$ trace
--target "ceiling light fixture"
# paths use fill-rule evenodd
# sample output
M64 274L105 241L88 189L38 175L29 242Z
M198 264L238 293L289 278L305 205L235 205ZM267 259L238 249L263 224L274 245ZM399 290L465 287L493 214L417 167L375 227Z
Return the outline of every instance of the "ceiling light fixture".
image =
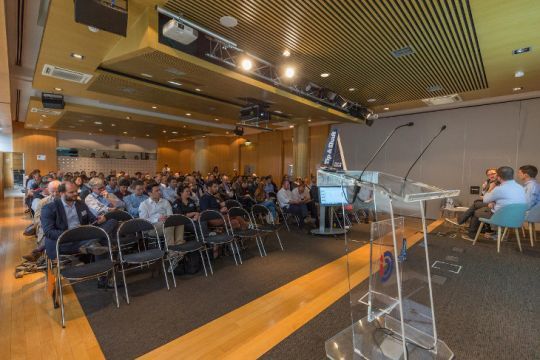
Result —
M238 25L238 21L235 17L227 15L220 18L219 23L220 21L220 24L228 28L232 28Z
M128 120L131 120L131 117L130 116L126 116L127 121Z
M523 87L514 87L513 90L514 92L523 90Z
M174 81L171 80L167 82L169 83L176 86L182 86L182 83L181 83Z
M63 91L63 89L59 87L55 87L54 90L59 92Z
M157 109L157 106L152 106L152 109Z
M524 71L520 70L519 70L515 72L515 77L518 78L523 77L525 75Z
M321 75L320 76L324 78L330 77L328 76L331 74L327 73L321 73Z
M284 75L287 78L293 78L295 75L295 69L291 67L287 67L285 70Z
M184 114L187 116L191 116L193 114L189 113Z
M306 121L310 122L313 120L309 119Z
M389 107L385 107L384 106L383 110L387 111L391 109Z
M101 121L94 121L94 124L99 125L103 124L102 123Z
M176 131L172 131L172 134L178 134L178 132Z
M227 134L229 134L229 131L224 132Z
M294 125L290 125L289 128L294 128Z
M82 60L86 57L84 55L76 53L71 53L71 57L72 57L78 60Z
M126 131L124 131L123 134L128 134L128 132Z
M114 127L117 125L113 123L112 122L111 126Z
M149 78L152 78L153 76L153 75L145 73L141 73L141 76Z
M241 61L241 66L243 70L248 71L252 69L253 65L252 59L246 58Z
M98 132L102 132L104 130L101 129L97 129L100 131Z
M372 103L377 101L377 99L373 98L371 98L367 100L367 102Z
M215 121L219 121L219 119L218 118L214 118Z
M94 32L92 33L96 33L100 31L101 30L97 28L92 26L88 26L89 31Z
M151 135L147 134L145 135L148 137Z
M168 131L164 130L161 132L165 133Z
M195 91L199 92L203 91L199 88L195 88Z
M184 125L183 124L183 128L186 128L188 126Z
M352 87L347 90L351 92L356 90L357 89Z
M291 54L289 50L285 49L282 54L284 57L289 57Z
M46 118L48 116L44 114L41 115L42 118Z

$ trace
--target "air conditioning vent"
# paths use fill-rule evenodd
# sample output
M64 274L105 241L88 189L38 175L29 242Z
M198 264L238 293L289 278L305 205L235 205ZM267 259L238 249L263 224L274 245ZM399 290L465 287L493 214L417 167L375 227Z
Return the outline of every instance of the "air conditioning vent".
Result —
M49 109L43 108L31 108L31 113L36 113L45 114L53 116L58 116L62 114L62 111Z
M425 99L421 99L425 104L429 106L433 106L449 104L453 103L460 102L462 101L461 97L457 94L453 94L451 95L443 96Z
M414 54L414 49L408 46L407 47L403 47L403 48L392 51L391 53L394 58L398 58Z
M88 74L75 71L54 66L53 65L45 64L43 68L42 75L48 76L68 81L77 82L75 83L85 84L89 82L93 75Z
M427 91L432 92L441 91L443 90L442 86L438 85L432 85L427 88Z

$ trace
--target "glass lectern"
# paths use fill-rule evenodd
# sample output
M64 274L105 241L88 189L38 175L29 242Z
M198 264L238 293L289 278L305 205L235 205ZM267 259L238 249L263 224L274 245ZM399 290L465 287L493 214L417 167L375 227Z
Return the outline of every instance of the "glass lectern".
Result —
M352 324L325 343L327 356L333 360L359 359L451 359L454 355L447 345L437 337L427 242L427 228L425 216L425 201L458 196L460 190L445 190L380 172L364 172L360 181L361 171L338 171L318 170L318 186L332 186L341 188L345 199L350 203L357 193L363 192L363 197L356 196L353 208L370 207L375 219L370 226L370 254L369 289L360 286L362 269L366 267L365 260L349 247L355 236L354 231L345 234ZM415 239L424 250L416 249L410 254L407 249ZM407 236L414 227L421 236ZM347 202L341 205L344 214Z

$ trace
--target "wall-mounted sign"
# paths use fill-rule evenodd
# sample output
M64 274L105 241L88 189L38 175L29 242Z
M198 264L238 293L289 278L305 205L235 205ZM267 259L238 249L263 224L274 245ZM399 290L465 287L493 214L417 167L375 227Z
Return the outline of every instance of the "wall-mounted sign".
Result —
M46 155L37 155L37 160L40 161L45 161L46 159Z

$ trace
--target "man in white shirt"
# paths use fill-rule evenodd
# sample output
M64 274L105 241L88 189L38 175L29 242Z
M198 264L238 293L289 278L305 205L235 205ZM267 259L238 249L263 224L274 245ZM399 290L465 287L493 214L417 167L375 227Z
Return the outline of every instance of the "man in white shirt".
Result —
M139 218L145 219L154 224L159 235L163 235L163 224L168 216L172 215L173 213L171 204L166 200L161 197L160 184L154 183L147 186L147 191L149 198L141 203L139 207Z
M162 173L164 174L169 173L171 172L171 168L167 165L169 164L165 164L163 168L162 169Z
M500 185L496 187L490 192L486 193L483 198L483 202L489 205L475 211L474 216L472 216L468 234L462 236L465 240L473 241L480 224L479 218L489 218L497 211L506 205L515 204L527 204L524 188L514 180L514 171L511 167L505 166L497 168L497 179Z
M288 212L298 217L303 225L308 212L307 206L301 199L300 195L297 195L296 200L293 196L293 194L290 189L290 182L287 180L283 180L281 189L277 192L277 198L279 206L284 210L282 211ZM305 194L303 190L302 192L296 194L301 194Z

